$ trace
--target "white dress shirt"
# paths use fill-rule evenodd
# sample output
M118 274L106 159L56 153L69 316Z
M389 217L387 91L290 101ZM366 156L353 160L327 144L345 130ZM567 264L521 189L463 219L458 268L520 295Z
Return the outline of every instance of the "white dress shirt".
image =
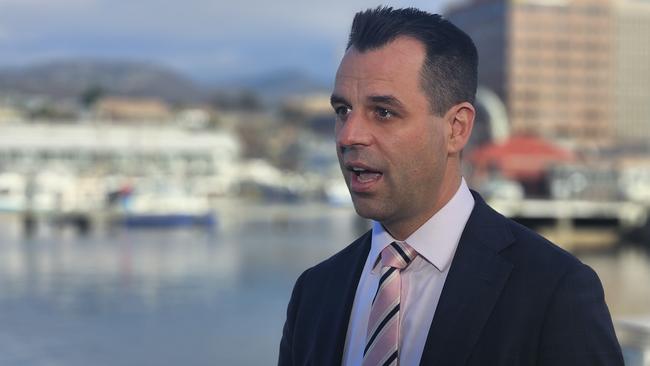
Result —
M399 364L403 366L414 366L419 365L429 330L452 259L467 221L474 206L474 199L463 178L457 191L450 201L404 241L416 250L419 255L407 268L401 271L400 328ZM371 248L362 272L355 296L348 328L343 358L343 366L358 366L362 364L364 347L366 342L367 325L371 309L371 303L377 289L380 273L379 257L382 250L395 240L378 222L373 222Z

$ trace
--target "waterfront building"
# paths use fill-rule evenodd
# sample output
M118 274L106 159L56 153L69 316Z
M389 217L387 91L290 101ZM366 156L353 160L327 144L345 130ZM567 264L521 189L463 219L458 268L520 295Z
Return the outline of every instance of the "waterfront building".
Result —
M114 120L115 121L150 121L155 122L168 121L172 119L172 115L171 108L164 101L154 98L135 98L113 97L106 97L99 100L94 107L94 112L98 118Z
M0 124L9 123L13 122L20 121L23 119L21 112L14 108L0 104Z
M650 2L638 0L620 0L615 2L614 11L616 15L616 74L616 134L621 139L636 144L643 144L647 146L650 140Z
M124 189L136 189L137 193L155 194L159 198L163 196L208 197L223 195L236 188L241 147L238 139L230 133L210 130L191 130L169 125L129 125L105 123L93 123L87 121L73 124L33 123L0 124L0 186L4 184L6 189L0 189L0 202L14 202L11 209L19 209L16 199L24 203L33 198L35 206L41 206L43 210L59 210L63 207L90 209L97 209L112 192Z
M513 134L533 134L579 148L599 148L611 146L622 140L650 138L650 95L647 86L650 82L650 42L650 3L637 0L473 0L449 10L447 17L469 33L475 41L479 52L479 83L494 92L506 103Z
M549 181L549 174L554 166L570 163L576 161L576 156L570 151L554 145L550 142L535 137L525 136L514 136L498 144L486 144L474 150L467 158L474 168L471 179L473 184L481 188L495 179L503 179L520 184L528 197L548 197L550 192Z

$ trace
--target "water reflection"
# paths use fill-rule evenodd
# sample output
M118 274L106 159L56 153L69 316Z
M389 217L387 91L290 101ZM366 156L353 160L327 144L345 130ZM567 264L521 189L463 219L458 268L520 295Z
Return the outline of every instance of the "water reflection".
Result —
M0 262L0 275L3 286L2 298L19 298L29 294L46 297L61 306L71 306L77 301L82 301L90 289L99 300L113 298L121 293L128 292L142 298L142 302L155 306L163 296L168 287L184 288L187 281L210 279L222 285L232 283L240 271L241 253L235 245L227 242L215 243L212 237L201 232L170 231L166 232L121 231L109 236L99 236L78 240L67 235L34 238L27 240L4 240Z
M646 247L629 245L622 245L611 251L606 251L598 253L578 253L578 257L584 262L596 270L600 277L606 292L606 299L612 313L621 316L638 316L650 314L650 286L647 285L650 278L650 253Z
M27 241L20 237L21 228L16 217L0 215L0 325L0 364L5 365L179 365L249 365L274 364L286 306L293 283L301 271L344 247L367 227L350 209L333 208L321 205L261 205L243 202L228 202L219 207L219 228L214 232L195 230L144 231L116 229L97 230L86 237L79 237L73 233L40 226L37 234ZM646 286L650 273L650 255L639 248L625 246L613 251L596 253L579 253L580 258L595 269L603 280L610 309L616 319L626 320L650 314L650 287ZM641 365L643 354L630 347L626 354L628 361ZM255 345L242 353L241 344Z

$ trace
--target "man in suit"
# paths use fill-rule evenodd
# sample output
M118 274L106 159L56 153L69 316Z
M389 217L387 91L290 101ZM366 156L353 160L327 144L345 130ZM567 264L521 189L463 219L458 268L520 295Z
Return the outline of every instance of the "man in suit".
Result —
M473 103L477 82L477 51L469 36L441 17L414 9L379 8L358 13L354 18L348 46L337 73L331 101L336 114L335 130L338 159L358 215L373 220L373 229L330 258L304 272L297 280L289 304L280 347L279 365L623 365L623 361L599 279L591 269L540 236L493 211L476 193L469 190L460 172L461 151L469 139L475 115Z

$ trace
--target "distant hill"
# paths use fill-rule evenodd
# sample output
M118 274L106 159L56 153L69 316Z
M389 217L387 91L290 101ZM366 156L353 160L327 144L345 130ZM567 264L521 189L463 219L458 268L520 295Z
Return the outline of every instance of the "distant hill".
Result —
M217 84L217 89L242 90L252 91L268 102L274 103L286 97L294 95L302 95L316 92L329 91L329 86L325 83L317 80L306 73L298 70L288 69L270 72L241 79L225 81Z
M149 63L124 61L82 60L63 60L23 67L0 68L0 93L42 94L57 98L77 98L85 91L91 88L101 88L105 93L113 95L158 97L171 102L186 102L206 99L208 92L185 76L169 68Z
M198 83L178 71L157 64L142 62L99 60L63 60L20 67L0 67L0 95L7 94L45 95L56 99L79 98L85 91L98 88L108 95L146 97L158 97L170 102L184 103L209 101L221 95L237 95L243 92L254 94L266 104L274 104L288 96L299 95L328 90L328 86L303 72L295 70L281 70L234 80L224 81L210 85Z

